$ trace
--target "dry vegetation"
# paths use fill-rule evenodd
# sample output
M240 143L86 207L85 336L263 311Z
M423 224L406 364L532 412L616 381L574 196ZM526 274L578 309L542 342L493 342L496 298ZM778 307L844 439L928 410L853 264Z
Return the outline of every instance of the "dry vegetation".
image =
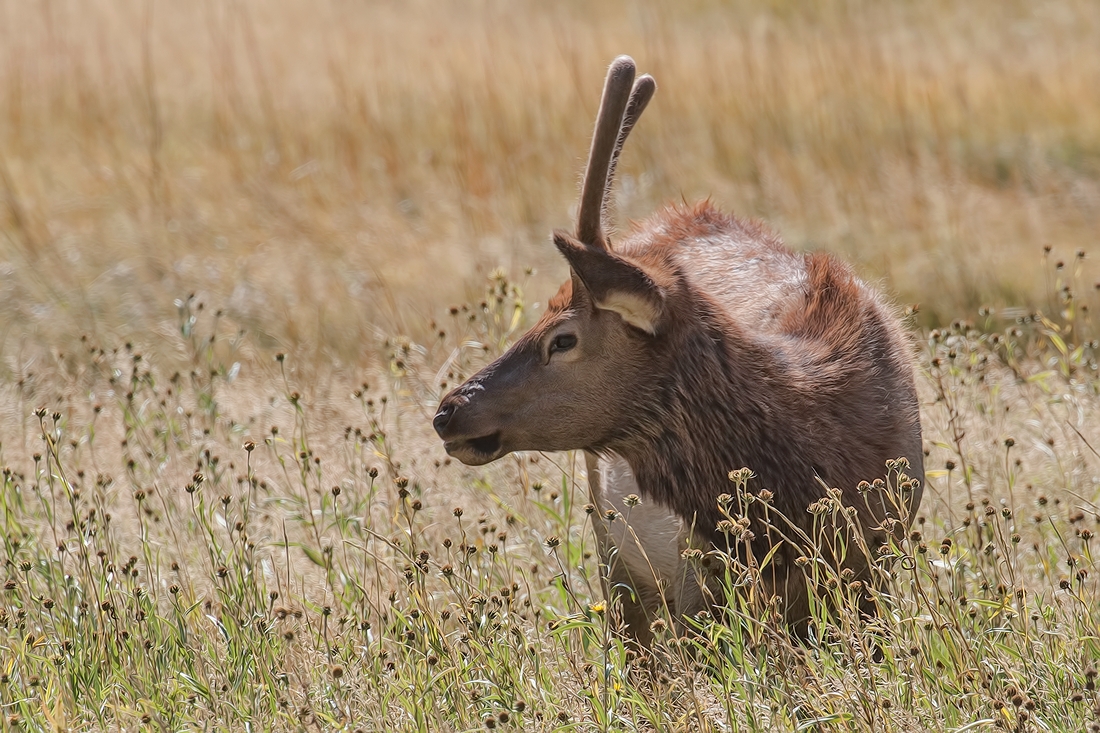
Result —
M172 298L197 289L257 332L288 346L302 342L353 358L371 349L380 319L412 329L437 308L458 300L495 265L538 268L541 285L558 282L565 270L546 241L549 228L566 224L607 59L627 50L659 80L660 92L623 164L618 207L624 218L644 216L664 202L710 196L725 208L774 223L792 246L838 250L938 324L985 303L1047 305L1038 248L1048 242L1064 253L1095 247L1100 215L1100 20L1094 2L827 2L811 12L782 2L600 4L482 2L473 7L433 3L279 2L274 6L212 0L201 3L6 0L0 4L0 262L0 303L16 325L0 329L0 339L45 338L58 342L123 323L149 333L172 319Z
M546 4L147 2L0 2L0 729L256 729L472 730L1100 730L1100 575L1093 538L1100 529L1100 417L1094 257L1100 222L1100 16L1093 2L782 3ZM653 660L632 658L611 632L596 570L581 463L568 455L519 455L477 471L447 462L427 423L442 389L506 346L565 272L545 236L567 222L605 64L626 51L662 85L623 161L615 204L623 217L642 217L665 201L710 196L727 209L771 221L793 246L837 250L906 303L921 303L920 361L929 484L914 533L882 559L892 574L876 625L859 624L852 607L860 589L810 562L822 603L814 639L797 644L769 622L767 601L741 591L726 619L702 619L682 638L669 629ZM733 566L730 585L749 589L753 571Z

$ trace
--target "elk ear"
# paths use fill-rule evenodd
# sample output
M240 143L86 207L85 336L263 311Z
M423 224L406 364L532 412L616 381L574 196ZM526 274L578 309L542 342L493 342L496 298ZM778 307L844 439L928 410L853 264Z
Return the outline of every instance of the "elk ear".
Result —
M643 268L606 249L587 246L566 232L556 230L553 236L555 245L570 264L575 279L579 281L590 296L596 308L617 313L627 323L651 335L656 335L665 316L665 296L663 290Z

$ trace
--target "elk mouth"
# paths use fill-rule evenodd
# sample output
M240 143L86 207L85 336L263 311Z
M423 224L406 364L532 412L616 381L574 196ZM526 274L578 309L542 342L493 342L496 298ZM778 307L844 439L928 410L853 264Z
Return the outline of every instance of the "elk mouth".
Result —
M473 466L486 464L503 455L502 449L501 432L497 431L494 433L476 438L446 441L444 447L447 453L467 465Z

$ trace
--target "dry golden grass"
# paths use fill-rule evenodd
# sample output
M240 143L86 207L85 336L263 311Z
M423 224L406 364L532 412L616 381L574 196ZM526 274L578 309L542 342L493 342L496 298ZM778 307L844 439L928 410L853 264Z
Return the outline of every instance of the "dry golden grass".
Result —
M983 304L1048 305L1039 248L1049 242L1057 257L1095 248L1100 212L1100 21L1094 2L827 2L812 6L777 2L600 4L281 2L260 7L247 2L6 2L0 3L0 204L0 338L53 340L125 327L151 332L173 321L171 299L194 290L282 345L308 344L354 360L374 342L379 321L413 332L439 307L462 298L492 266L535 267L543 290L561 279L565 269L546 242L549 228L567 224L604 67L614 55L627 51L657 77L661 89L625 156L616 204L623 220L641 217L668 201L710 196L728 210L770 221L792 246L839 251L907 303L920 303L930 322L943 322Z
M1094 281L1100 214L1100 19L1093 2L646 2L642 4L234 1L0 0L0 725L0 729L255 729L774 730L1099 730L1100 574L1092 541L1100 527L1100 392ZM625 51L661 86L624 156L614 203L622 223L669 202L710 196L727 210L769 221L793 247L835 250L943 329L921 332L920 388L929 477L916 533L892 548L895 572L878 624L861 624L844 577L819 577L824 609L809 643L793 642L739 596L722 624L701 618L696 634L666 639L652 668L625 654L601 598L583 478L570 455L517 455L477 470L448 462L429 425L442 378L453 384L509 342L566 273L546 234L568 224L604 68ZM536 271L513 286L502 272Z

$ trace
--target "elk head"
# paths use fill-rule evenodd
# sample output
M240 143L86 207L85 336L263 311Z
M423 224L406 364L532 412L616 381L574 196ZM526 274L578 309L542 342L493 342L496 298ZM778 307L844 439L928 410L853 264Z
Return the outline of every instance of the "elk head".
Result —
M657 87L648 74L635 79L635 64L629 57L620 56L608 71L583 184L576 233L554 232L553 241L570 265L571 279L563 285L538 323L503 355L443 398L433 423L449 454L469 465L482 465L515 450L600 450L631 434L631 406L653 387L655 351L671 316L668 302L675 280L611 250L602 225L605 199L623 143Z

